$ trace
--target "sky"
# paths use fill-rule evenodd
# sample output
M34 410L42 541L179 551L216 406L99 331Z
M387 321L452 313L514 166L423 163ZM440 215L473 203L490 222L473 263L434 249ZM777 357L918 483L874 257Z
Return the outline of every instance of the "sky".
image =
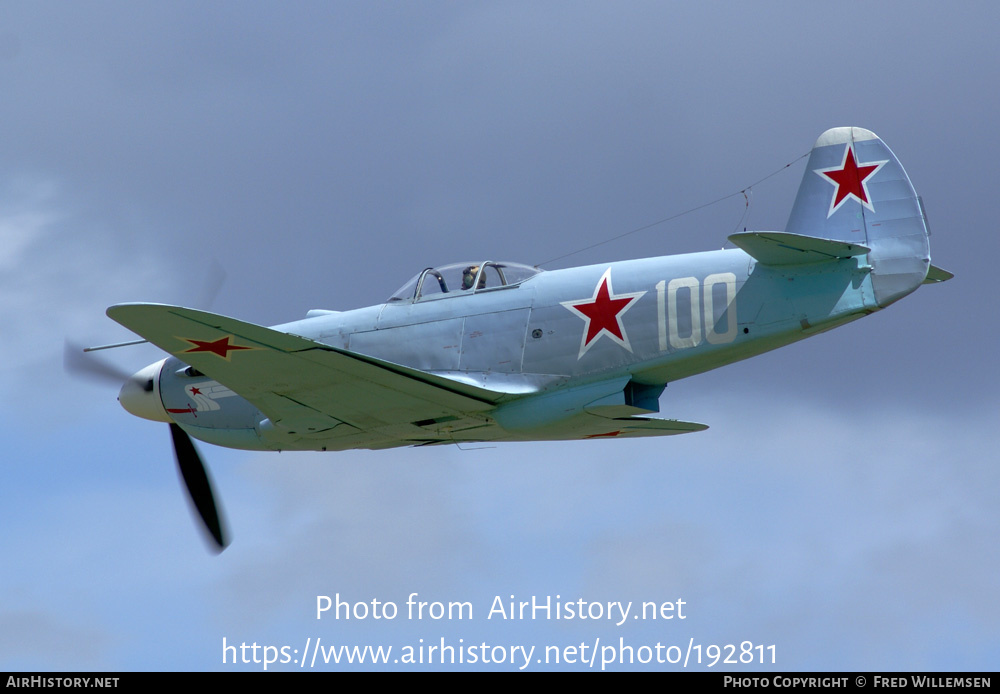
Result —
M0 671L453 669L880 670L996 670L1000 648L997 362L991 350L1000 337L989 301L997 254L995 196L999 8L993 3L844 3L838 13L816 3L530 2L12 2L0 6L0 363L2 459L0 501ZM222 555L209 552L185 503L165 426L133 418L116 403L117 384L78 379L63 369L64 344L106 344L134 337L103 314L108 305L134 300L194 305L267 326L295 320L314 308L342 310L378 304L423 267L472 259L508 260L554 268L721 248L739 228L783 230L811 145L823 130L848 124L875 130L897 154L926 203L934 263L956 274L872 316L769 354L672 384L661 397L661 416L710 424L705 432L669 438L315 453L253 453L201 445L234 540ZM534 599L586 607L588 619L502 614L496 607ZM128 374L162 357L152 346L93 354ZM388 664L333 663L341 647L392 647ZM348 608L316 614L324 595ZM428 603L422 619L410 614L407 601ZM644 602L670 608L635 618Z

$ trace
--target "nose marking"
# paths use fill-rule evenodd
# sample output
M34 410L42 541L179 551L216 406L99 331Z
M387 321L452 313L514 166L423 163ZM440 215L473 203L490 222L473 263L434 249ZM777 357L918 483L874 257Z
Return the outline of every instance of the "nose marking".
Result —
M168 422L173 422L162 405L157 386L159 373L165 360L161 360L142 369L126 380L120 391L118 399L124 409L135 416L153 421Z

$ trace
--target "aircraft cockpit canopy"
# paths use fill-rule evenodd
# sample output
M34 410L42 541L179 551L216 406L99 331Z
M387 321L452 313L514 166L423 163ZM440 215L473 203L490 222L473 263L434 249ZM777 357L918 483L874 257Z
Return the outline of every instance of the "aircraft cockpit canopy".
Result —
M390 297L389 302L427 300L514 287L543 271L538 268L517 263L485 261L477 262L456 263L433 268L426 268L405 284Z

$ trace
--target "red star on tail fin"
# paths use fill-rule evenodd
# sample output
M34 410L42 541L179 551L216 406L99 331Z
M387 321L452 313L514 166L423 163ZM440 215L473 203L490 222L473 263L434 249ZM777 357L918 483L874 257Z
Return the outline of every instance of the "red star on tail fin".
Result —
M869 178L877 172L888 160L859 164L856 160L852 147L848 143L841 165L824 169L818 169L814 171L835 186L833 199L828 213L828 218L848 200L852 197L868 209L874 211L867 188Z

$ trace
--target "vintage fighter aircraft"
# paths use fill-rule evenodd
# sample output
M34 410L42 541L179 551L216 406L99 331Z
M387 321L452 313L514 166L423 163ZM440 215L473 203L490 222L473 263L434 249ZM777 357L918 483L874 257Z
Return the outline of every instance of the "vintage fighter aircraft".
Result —
M198 511L220 549L227 543L205 471L189 436L217 445L252 450L338 450L474 442L598 439L672 435L703 430L705 425L644 416L659 411L658 400L667 383L759 354L849 322L890 305L925 283L947 280L952 274L931 265L925 212L906 174L893 153L872 131L844 126L827 131L815 143L785 230L735 233L729 237L736 249L609 263L551 271L508 262L468 262L422 270L381 305L349 311L310 311L305 319L269 328L198 310L158 304L118 304L107 309L108 316L172 355L139 371L126 382L118 398L125 409L141 418L170 423L178 463Z

